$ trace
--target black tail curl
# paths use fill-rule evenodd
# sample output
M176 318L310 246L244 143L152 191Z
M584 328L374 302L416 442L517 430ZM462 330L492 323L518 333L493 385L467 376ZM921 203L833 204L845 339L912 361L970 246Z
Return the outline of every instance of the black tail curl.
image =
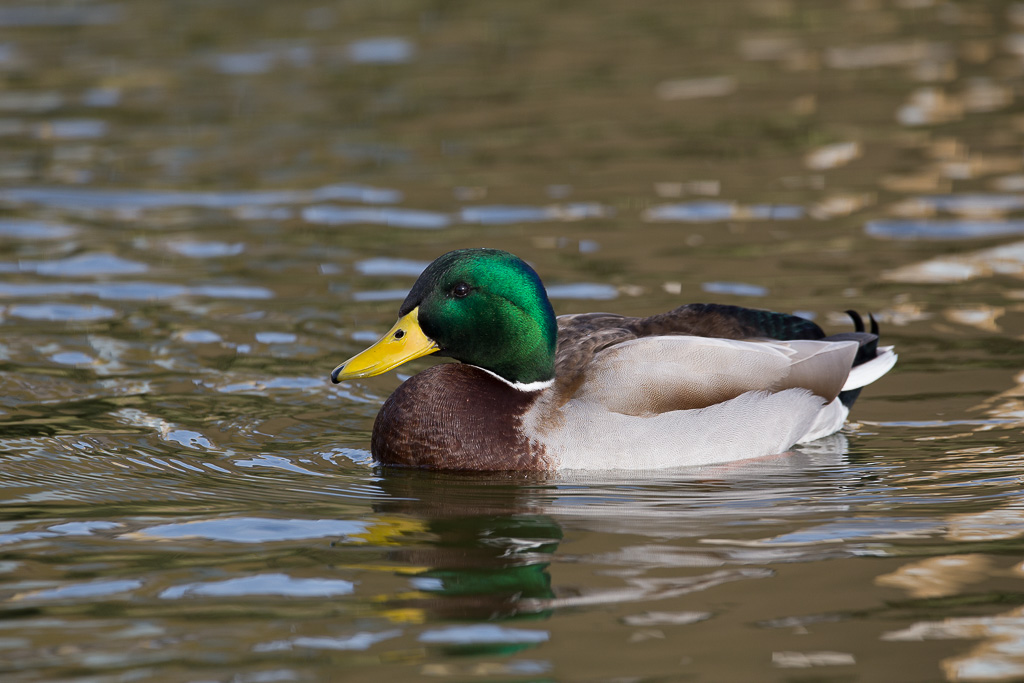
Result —
M862 316L856 311L851 309L844 312L852 319L856 332L865 332L865 326ZM879 326L873 315L869 313L869 319L871 324L870 329L870 333L876 336L879 336Z
M880 330L879 326L873 315L869 314L868 318L870 322L870 331L866 328L863 318L857 311L847 310L846 312L853 322L855 331L837 334L826 337L826 341L856 341L859 346L853 362L854 367L870 361L878 356L878 345ZM838 398L847 408L851 407L861 392L861 388L840 392Z

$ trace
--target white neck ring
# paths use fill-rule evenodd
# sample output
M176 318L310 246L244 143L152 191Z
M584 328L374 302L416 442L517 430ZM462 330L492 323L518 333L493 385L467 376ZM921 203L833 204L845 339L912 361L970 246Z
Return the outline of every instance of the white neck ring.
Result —
M512 382L489 370L476 366L472 366L485 372L498 379L507 385L519 391L526 392L535 392L550 388L554 384L555 380L553 379L528 383Z

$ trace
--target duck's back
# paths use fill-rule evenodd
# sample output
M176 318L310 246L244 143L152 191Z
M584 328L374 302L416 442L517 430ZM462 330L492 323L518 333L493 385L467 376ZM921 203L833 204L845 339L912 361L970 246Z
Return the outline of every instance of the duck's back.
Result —
M812 321L788 314L721 304L687 304L670 311L648 317L631 317L608 313L590 313L558 316L558 345L556 355L556 375L570 375L588 363L595 353L628 340L657 336L682 335L738 340L767 338L781 340L815 340L825 338L824 331Z

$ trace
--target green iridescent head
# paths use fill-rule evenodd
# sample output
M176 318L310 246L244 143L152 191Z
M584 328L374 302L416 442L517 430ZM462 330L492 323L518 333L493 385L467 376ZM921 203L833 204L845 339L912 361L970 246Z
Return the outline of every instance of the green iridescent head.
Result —
M402 316L419 307L419 323L425 334L436 342L442 354L491 371L512 382L529 383L553 378L557 328L554 314L541 280L532 268L513 254L495 249L464 249L450 252L436 259L421 275L399 309Z
M416 357L436 352L490 371L513 383L529 384L553 379L558 326L543 285L535 271L522 260L507 252L491 249L464 249L450 252L433 261L420 276L399 309L400 320L378 343L335 369L331 376L334 381L379 374Z

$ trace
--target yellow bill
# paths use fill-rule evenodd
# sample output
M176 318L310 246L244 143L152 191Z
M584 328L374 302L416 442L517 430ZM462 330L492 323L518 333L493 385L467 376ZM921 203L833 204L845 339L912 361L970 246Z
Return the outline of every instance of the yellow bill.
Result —
M435 342L424 334L418 322L418 306L398 320L388 333L373 345L334 369L331 374L332 382L337 383L343 380L379 375L411 360L436 352L440 349Z

